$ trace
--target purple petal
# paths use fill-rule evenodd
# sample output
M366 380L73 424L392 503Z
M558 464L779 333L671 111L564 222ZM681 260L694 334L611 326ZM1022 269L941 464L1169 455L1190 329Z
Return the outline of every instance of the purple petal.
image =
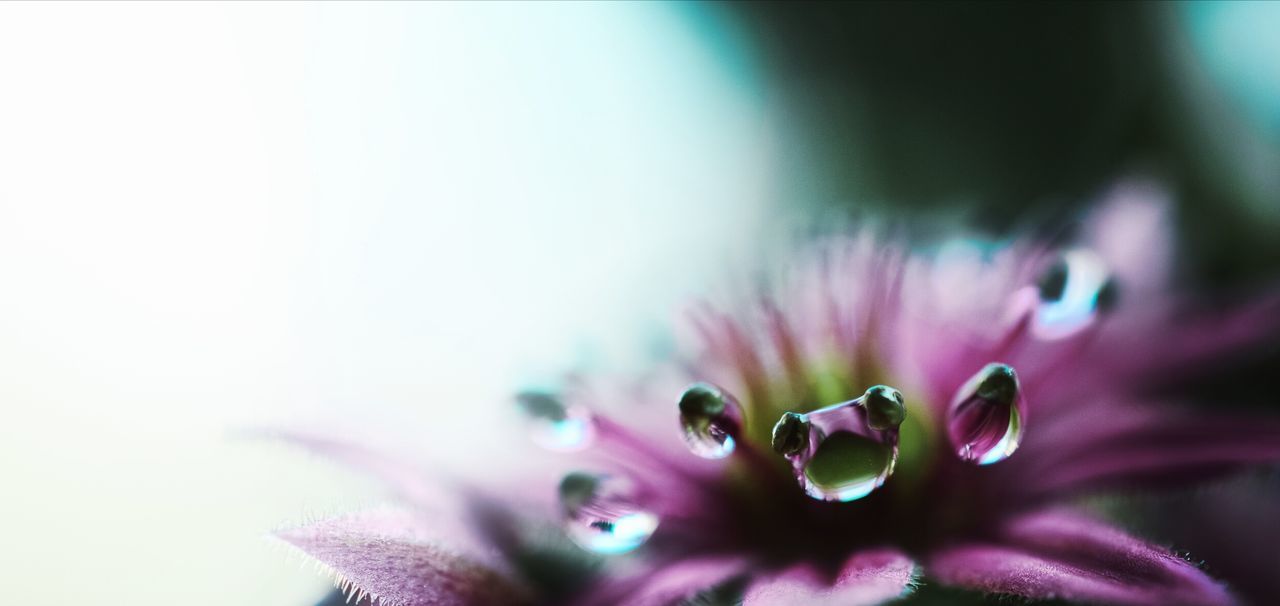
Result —
M380 480L414 509L417 516L429 517L436 522L431 534L433 539L473 553L492 552L496 547L510 552L525 548L523 534L529 524L515 512L523 512L526 517L543 517L553 512L549 503L559 476L548 476L536 461L522 469L522 477L490 484L512 489L512 494L495 495L486 486L466 485L442 472L354 443L298 432L279 431L263 434L299 446Z
M1245 476L1201 490L1179 495L1139 500L1133 519L1144 528L1170 539L1199 559L1206 561L1212 574L1228 583L1236 594L1253 604L1272 604L1280 594L1280 559L1275 551L1280 540L1280 476ZM1125 504L1127 513L1134 504L1132 499L1127 499Z
M383 482L399 496L414 504L437 507L457 499L458 492L442 489L439 482L428 481L441 476L406 460L356 443L319 435L296 431L276 430L267 430L253 433L265 438L284 441L373 477Z
M1140 307L1120 308L1105 332L1087 353L1095 370L1103 380L1131 382L1167 382L1170 376L1183 380L1212 375L1238 360L1259 353L1260 346L1272 342L1280 332L1280 290L1274 286L1249 297L1247 302L1213 308L1192 305L1178 300L1150 296L1140 300ZM1065 379L1078 382L1082 377L1074 376Z
M499 465L468 467L473 461L453 459L424 460L419 457L367 446L363 443L321 434L290 430L257 430L247 435L287 442L381 481L400 498L417 507L456 517L463 517L476 495L493 497L498 496L507 501L518 500L522 507L551 511L554 506L554 487L564 472L563 453L552 453L528 444L528 450L514 452ZM488 495L487 487L502 487L503 495Z
M1082 405L1074 414L1066 413L1028 431L1026 459L1024 490L1041 495L1111 488L1137 488L1155 485L1180 485L1202 480L1246 465L1280 461L1280 421L1272 417L1216 416L1208 412L1196 414L1183 410L1159 410L1155 407L1137 404Z
M717 311L708 305L703 305L692 311L691 319L705 344L708 357L704 364L713 368L719 364L736 370L738 380L745 392L738 395L755 405L768 400L767 374L751 334L730 316Z
M460 606L478 604L516 604L528 602L527 596L516 585L491 567L481 563L482 557L466 556L432 541L433 532L426 520L416 514L390 509L381 509L340 517L308 526L276 532L276 536L314 559L331 575L340 589L359 598L368 597L377 603L400 606Z
M1138 363L1137 372L1157 373L1172 367L1181 369L1214 368L1214 363L1256 350L1259 345L1270 342L1280 331L1280 291L1273 286L1268 290L1255 294L1247 302L1214 311L1176 310L1158 321L1179 326L1179 330L1164 332L1147 332L1157 339L1146 348L1152 359L1145 366Z
M725 556L706 556L690 558L670 563L656 563L626 575L614 575L604 578L597 586L574 602L579 606L653 606L685 603L704 593L744 577L747 571L747 564L742 558Z
M1117 184L1106 196L1104 204L1091 214L1086 229L1085 239L1107 262L1113 273L1129 291L1154 291L1164 287L1170 271L1173 254L1173 241L1168 209L1169 205L1168 193L1153 181L1132 180Z
M915 565L909 557L895 550L885 548L863 551L855 554L848 559L834 578L812 565L802 564L786 569L776 576L752 584L743 601L744 606L783 606L793 604L855 606L873 605L902 596L914 589Z
M930 557L928 573L942 583L994 593L1010 594L1037 599L1059 599L1132 605L1171 605L1194 606L1231 604L1235 602L1222 586L1189 563L1159 548L1147 544L1119 530L1077 514L1059 511L1035 514L1018 519L1006 528L999 543L962 545L942 550Z

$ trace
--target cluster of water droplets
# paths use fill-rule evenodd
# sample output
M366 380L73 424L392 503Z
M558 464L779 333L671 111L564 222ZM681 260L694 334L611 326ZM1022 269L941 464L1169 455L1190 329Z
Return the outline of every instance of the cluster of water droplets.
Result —
M784 414L773 429L772 447L791 463L797 481L809 496L819 500L846 502L863 498L882 486L893 472L898 456L899 427L905 418L904 398L895 388L879 385L870 388L858 399L830 406L805 414L789 412Z
M650 538L659 525L659 517L637 503L635 486L623 476L574 472L565 476L558 488L566 532L576 544L589 551L604 554L619 554L634 550Z
M898 459L899 429L906 417L905 398L896 388L876 384L858 398L806 413L786 412L778 421L772 431L772 448L790 463L797 482L808 496L822 501L847 502L862 499L884 485L893 473ZM992 362L983 367L957 390L945 412L945 429L954 453L961 459L981 466L997 463L1012 456L1022 441L1026 423L1026 404L1016 371L1007 364ZM603 554L626 553L645 543L658 528L660 517L643 506L634 482L621 475L577 472L566 475L558 488L567 536L586 550ZM1091 327L1115 299L1115 286L1107 267L1097 255L1084 249L1067 250L1036 284L1021 291L1014 301L1032 336L1045 340L1064 339ZM713 384L698 381L685 389L677 399L681 434L690 453L706 459L725 459L743 447L745 411L733 394ZM597 425L589 410L566 405L549 392L527 391L516 395L535 442L551 450L572 452L588 448L596 437Z
M635 484L625 476L599 473L574 472L564 476L558 488L565 534L583 549L602 554L621 554L635 549L649 539L659 524L659 517L639 504ZM580 406L565 405L560 397L548 391L526 390L517 394L515 400L525 419L530 437L535 443L549 450L561 452L577 452L590 447L596 439L597 423L591 412Z

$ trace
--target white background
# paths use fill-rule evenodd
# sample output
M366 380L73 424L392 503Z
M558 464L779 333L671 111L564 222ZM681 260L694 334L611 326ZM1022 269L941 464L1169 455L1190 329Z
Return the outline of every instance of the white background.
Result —
M653 328L721 262L751 254L770 186L771 138L750 61L730 29L704 8L656 4L405 5L293 4L5 4L0 5L0 575L6 602L17 604L306 604L324 594L325 582L263 539L271 528L377 501L375 485L287 448L230 438L236 428L279 425L335 432L375 441L468 409L498 415L511 388L571 365L621 365L643 355Z

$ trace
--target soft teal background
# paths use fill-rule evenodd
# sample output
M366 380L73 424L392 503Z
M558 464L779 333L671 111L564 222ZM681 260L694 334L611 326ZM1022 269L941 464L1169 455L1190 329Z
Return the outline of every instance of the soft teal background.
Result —
M449 451L465 444L481 466L505 445L486 429L514 387L581 363L615 368L648 356L651 327L668 322L677 301L702 288L707 274L758 247L765 201L773 197L774 137L745 55L706 7L654 4L92 4L0 5L0 411L0 566L7 600L16 604L304 604L319 598L328 582L264 539L271 528L378 502L375 485L287 448L233 439L236 428L297 425L407 450Z
M741 282L797 230L828 229L868 213L997 231L1039 220L1068 219L1116 178L1139 172L1163 178L1176 194L1186 283L1216 295L1269 282L1280 268L1280 12L1268 2L991 4L547 3L93 3L0 3L0 528L0 567L8 601L23 604L302 604L323 595L327 583L263 538L269 529L378 502L383 495L374 484L284 447L234 438L242 427L285 426L341 433L400 451L423 450L481 467L505 447L496 431L510 390L569 368L623 369L664 350L667 324L680 300ZM1244 397L1276 393L1274 363L1225 382Z

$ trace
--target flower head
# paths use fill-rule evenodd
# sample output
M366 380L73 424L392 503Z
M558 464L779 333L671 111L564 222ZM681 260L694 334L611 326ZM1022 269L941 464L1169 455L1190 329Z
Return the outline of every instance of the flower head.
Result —
M832 239L801 255L786 276L728 309L702 303L687 316L680 358L637 379L577 377L558 392L526 392L517 397L540 444L565 452L558 480L526 475L504 487L425 483L427 475L360 447L294 437L383 477L400 489L410 507L353 515L278 534L332 569L344 588L392 604L568 603L573 604L790 603L874 604L908 595L922 581L1000 594L1122 604L1227 604L1234 599L1225 587L1184 559L1099 520L1077 507L1081 495L1195 482L1244 465L1280 460L1280 422L1206 408L1183 408L1155 388L1246 346L1274 325L1274 298L1224 314L1197 314L1167 293L1170 248L1158 189L1127 183L1066 243L1025 239L994 247L960 239L926 255L869 233Z

